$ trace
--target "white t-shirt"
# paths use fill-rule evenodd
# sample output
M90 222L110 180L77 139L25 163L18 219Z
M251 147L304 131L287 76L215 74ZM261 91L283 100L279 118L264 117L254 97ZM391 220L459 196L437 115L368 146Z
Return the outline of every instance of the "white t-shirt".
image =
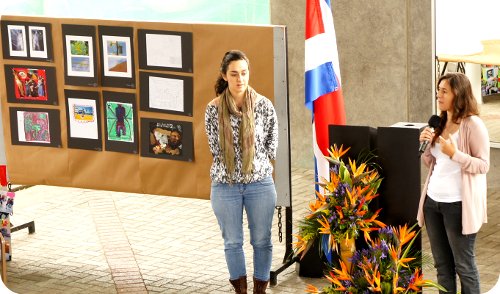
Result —
M442 153L440 144L436 141L435 145L431 147L431 154L437 159L430 179L427 191L427 195L436 202L443 202L448 203L462 201L461 190L461 168L459 163L451 160L448 155ZM459 132L457 131L450 136L456 147L457 145Z

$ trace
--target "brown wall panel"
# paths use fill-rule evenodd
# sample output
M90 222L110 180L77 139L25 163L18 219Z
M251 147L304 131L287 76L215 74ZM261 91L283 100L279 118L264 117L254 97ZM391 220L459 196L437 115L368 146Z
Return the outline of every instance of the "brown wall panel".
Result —
M17 184L35 185L39 184L175 196L208 199L210 188L209 168L212 160L204 129L204 116L206 104L214 97L213 85L217 76L221 58L226 51L233 49L239 49L246 52L251 62L250 84L260 93L273 100L274 87L273 54L273 26L261 26L218 24L192 24L55 18L8 16L2 16L1 20L25 22L51 23L54 60L49 62L26 60L0 59L0 92L6 157L10 182ZM138 154L133 154L105 151L103 142L102 151L93 151L67 148L68 140L64 90L98 91L100 95L101 136L105 138L104 110L102 99L102 91L111 91L135 93L137 107L139 107L140 89L137 29L191 32L193 39L193 73L148 70L154 72L189 76L193 78L193 117L187 116L137 110L138 122L136 129L140 132L140 118L149 118L184 121L193 123L194 157L193 162L143 157ZM132 27L134 32L133 43L136 84L136 89L100 87L74 86L64 85L64 59L61 24L89 25L96 27L97 66L101 67L98 25ZM56 68L58 102L56 106L31 104L7 103L4 64L36 66L52 66ZM24 107L58 109L60 113L61 136L62 148L12 145L9 116L9 107ZM147 135L139 133L139 143Z

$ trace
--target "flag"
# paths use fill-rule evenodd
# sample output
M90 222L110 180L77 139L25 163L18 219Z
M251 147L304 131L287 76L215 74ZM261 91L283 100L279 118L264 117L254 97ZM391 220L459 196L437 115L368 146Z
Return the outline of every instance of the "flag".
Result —
M328 126L332 124L341 125L345 125L345 113L341 85L341 81L336 39L330 0L306 0L305 60L305 104L313 113L312 127L313 135L313 146L315 159L316 181L321 182L321 178L330 179L329 172L329 164L323 155L328 155L329 141L329 137Z

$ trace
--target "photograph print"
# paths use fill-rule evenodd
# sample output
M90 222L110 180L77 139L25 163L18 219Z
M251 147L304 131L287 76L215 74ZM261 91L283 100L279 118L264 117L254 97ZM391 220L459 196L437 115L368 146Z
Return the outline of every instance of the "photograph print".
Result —
M101 84L105 87L136 88L135 79L135 70L133 46L133 38L134 32L132 27L98 26L99 36L101 48L100 49L101 65L100 67L102 80Z
M63 49L64 53L64 58L65 74L64 78L65 84L70 85L98 87L96 47L96 43L95 39L96 29L94 26L65 24L62 24L62 36L64 43Z
M103 91L103 99L105 118L105 147L106 151L112 151L128 153L138 153L137 111L135 104L135 94L131 93L126 93Z
M10 56L23 57L27 57L27 42L26 35L25 26L21 25L7 25L9 52Z
M66 50L67 70L66 72L68 76L87 77L94 77L93 47L93 41L92 37L82 36L66 35Z
M10 115L11 133L12 145L33 145L40 146L61 147L60 134L59 111L60 110L50 109L18 108L9 108Z
M3 53L4 59L21 59L41 61L52 62L53 54L51 30L51 23L44 23L26 22L2 20L1 23Z
M34 67L23 65L4 65L6 77L5 77L7 92L7 101L11 103L25 103L44 104L57 105L57 88L55 76L55 68L51 67Z
M131 78L132 76L131 48L130 38L126 37L114 36L110 36L102 35L103 48L103 57L104 75L111 77L120 77Z
M29 36L30 52L30 56L36 58L48 58L47 47L46 28L43 26L28 26Z
M163 120L145 118L141 118L141 132L143 135L141 146L141 156L189 161L193 161L193 138L192 125L190 122Z

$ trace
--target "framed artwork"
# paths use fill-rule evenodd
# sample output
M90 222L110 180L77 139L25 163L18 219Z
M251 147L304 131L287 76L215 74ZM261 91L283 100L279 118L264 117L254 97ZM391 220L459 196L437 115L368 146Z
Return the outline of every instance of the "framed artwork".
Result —
M150 30L138 29L139 68L150 70L163 70L193 73L193 42L192 33L188 32L163 31L155 30Z
M137 112L135 94L131 93L124 93L103 91L103 100L106 130L105 133L105 151L112 151L138 154L138 133Z
M191 122L164 120L149 118L141 118L141 156L148 157L189 161L194 161L193 146L193 128Z
M68 148L83 149L89 150L102 151L102 143L101 130L100 113L99 92L87 91L65 90L66 109L68 142Z
M60 115L59 110L54 109L26 108L12 107L9 108L12 145L26 145L33 146L56 147L62 147L61 142Z
M140 72L140 106L141 110L168 113L181 115L192 116L193 108L193 81L192 77L186 76L182 76L144 72Z
M487 65L481 64L481 95L483 96L494 95L500 93L500 69L499 71L500 66L496 65Z
M121 27L99 26L99 35L101 47L100 53L101 59L101 64L102 86L109 87L135 88L135 73L133 45L133 29L130 27Z
M4 59L22 59L42 61L53 62L53 54L51 28L51 23L45 23L19 22L9 21L1 21L2 34L2 38Z
M95 26L75 25L62 24L62 31L63 41L65 72L65 84L70 85L88 86L97 87L98 83L96 49L95 37L96 31Z
M47 67L20 65L4 65L7 94L7 101L11 103L29 103L53 105L58 105L58 99L55 69L55 67Z

